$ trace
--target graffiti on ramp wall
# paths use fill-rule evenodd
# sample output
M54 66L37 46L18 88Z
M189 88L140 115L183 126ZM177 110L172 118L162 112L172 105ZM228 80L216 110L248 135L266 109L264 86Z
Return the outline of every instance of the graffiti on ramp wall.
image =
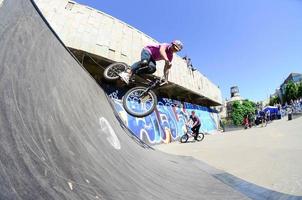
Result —
M110 98L113 100L115 109L123 121L126 125L132 132L137 137L146 142L150 144L168 143L172 141L178 140L180 136L184 134L185 123L188 119L192 110L194 110L196 114L201 120L201 131L205 132L210 134L218 130L218 114L213 110L206 107L201 106L188 103L165 98L159 98L157 107L151 114L145 117L141 118L137 118L130 115L124 110L122 103L121 96L118 91L119 90L108 92Z

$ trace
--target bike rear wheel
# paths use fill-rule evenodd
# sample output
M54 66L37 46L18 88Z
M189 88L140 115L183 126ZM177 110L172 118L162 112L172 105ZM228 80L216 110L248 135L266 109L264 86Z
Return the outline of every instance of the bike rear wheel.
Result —
M125 63L121 62L117 62L112 64L111 64L105 69L104 74L104 78L109 81L113 81L118 79L120 78L119 74L122 72L126 71L126 70L128 67L129 66Z
M188 141L189 137L187 134L185 134L181 136L180 141L182 143L186 143Z
M123 106L127 113L128 113L133 116L138 117L144 117L152 113L154 110L157 104L157 97L155 93L151 90L148 91L145 95L141 96L146 90L146 87L140 86L132 88L131 89L127 91L123 98Z

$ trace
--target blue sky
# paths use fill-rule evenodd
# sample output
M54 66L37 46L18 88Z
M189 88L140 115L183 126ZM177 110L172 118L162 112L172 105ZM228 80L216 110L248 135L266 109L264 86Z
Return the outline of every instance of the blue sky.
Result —
M85 0L75 0L78 2L102 11L119 19L140 30L160 42L168 42L176 38L182 40L185 46L180 56L187 55L192 58L193 65L214 83L220 87L224 98L230 98L230 86L238 85L241 96L256 101L263 100L276 89L291 72L302 73L302 0L186 0L156 0L148 1L130 0L126 1L114 0L107 1Z

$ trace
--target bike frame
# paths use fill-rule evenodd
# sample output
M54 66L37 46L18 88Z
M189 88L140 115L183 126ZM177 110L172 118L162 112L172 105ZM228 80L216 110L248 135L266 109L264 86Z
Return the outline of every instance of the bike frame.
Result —
M194 137L195 135L191 129L192 128L188 125L184 125L186 126L186 130L188 130L184 133L186 134L190 137Z
M143 117L151 113L155 109L157 102L157 96L154 89L163 85L167 82L160 78L153 75L145 74L133 74L130 80L130 84L126 87L129 89L125 94L123 98L123 105L126 111L131 115L138 117ZM105 78L109 81L113 81L117 80L121 78L119 74L129 69L128 65L124 63L114 63L105 69L104 74ZM136 107L130 108L127 102L135 97L136 100ZM144 107L147 105L146 102L148 102L148 107Z
M151 90L155 88L160 85L160 80L156 79L155 81L151 81L149 82L151 85L147 87L146 86L146 90L144 90L144 92L139 96L142 97ZM147 79L146 81L148 81Z

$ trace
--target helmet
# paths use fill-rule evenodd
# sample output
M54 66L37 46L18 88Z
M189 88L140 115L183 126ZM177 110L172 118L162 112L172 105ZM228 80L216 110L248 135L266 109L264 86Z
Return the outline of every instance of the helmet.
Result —
M175 47L178 51L182 50L183 46L183 43L179 40L175 40L170 43L175 46Z

